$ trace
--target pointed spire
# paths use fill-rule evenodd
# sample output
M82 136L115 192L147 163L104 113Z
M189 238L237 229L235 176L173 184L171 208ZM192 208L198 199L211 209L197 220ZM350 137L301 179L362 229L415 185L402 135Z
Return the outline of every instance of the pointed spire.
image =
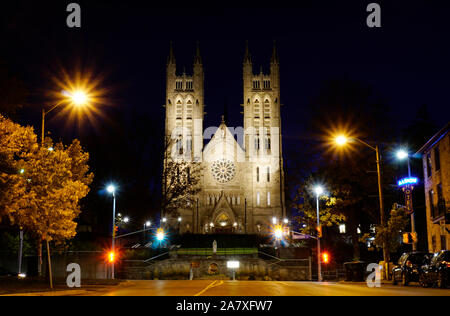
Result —
M250 51L249 53L249 47L248 40L246 40L245 54L244 57L244 63L252 63Z
M200 52L200 45L198 40L196 43L196 55L194 59L194 64L202 64L202 58Z
M276 41L274 39L273 44L273 51L271 61L271 63L277 64L279 63L277 49L276 45Z
M170 47L168 59L167 63L170 64L174 64L176 63L175 58L175 56L173 50L173 44L171 40L170 42Z

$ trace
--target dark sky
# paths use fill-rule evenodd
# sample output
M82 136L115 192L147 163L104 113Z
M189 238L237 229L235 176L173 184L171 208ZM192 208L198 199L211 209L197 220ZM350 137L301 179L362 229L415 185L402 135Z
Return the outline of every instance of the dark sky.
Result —
M215 1L208 5L189 1L179 5L175 2L165 2L166 7L158 7L151 1L78 1L82 8L82 29L69 29L66 25L66 5L72 1L18 1L2 7L2 42L0 58L7 66L10 72L24 81L30 91L29 106L19 119L24 123L33 124L39 131L39 112L42 104L46 104L45 92L56 88L50 78L62 68L71 72L75 69L89 69L106 78L102 84L108 91L106 96L111 104L103 109L106 119L98 118L94 125L69 124L61 118L49 120L48 126L53 136L68 139L74 136L87 140L97 174L105 179L96 179L97 188L104 182L121 174L118 170L133 161L135 152L128 150L134 135L149 132L137 145L143 156L151 154L151 133L164 125L165 67L170 39L174 41L175 52L180 72L183 66L190 72L195 50L195 41L199 40L205 69L206 111L205 126L218 125L226 102L228 109L230 126L241 126L242 80L242 62L245 40L249 40L256 72L262 65L267 72L272 49L272 41L277 40L280 58L283 113L283 131L286 138L301 139L307 117L313 110L308 107L311 101L318 93L323 81L342 78L349 78L371 86L389 105L392 113L401 127L407 126L414 117L419 106L426 103L437 126L442 126L449 120L450 82L448 7L423 1L377 1L382 7L382 28L370 30L366 25L366 5L373 1L297 1L294 8L290 3L276 2L280 7L259 7L258 3L228 3L232 8L221 7ZM144 176L154 173L152 167L145 166L145 159L141 159ZM138 191L131 181L122 180L130 184L130 190ZM118 153L121 159L114 159Z

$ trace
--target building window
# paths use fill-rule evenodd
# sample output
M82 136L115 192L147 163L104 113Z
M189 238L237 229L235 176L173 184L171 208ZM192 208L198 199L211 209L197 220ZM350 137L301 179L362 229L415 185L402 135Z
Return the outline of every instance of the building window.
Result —
M186 84L186 90L193 90L193 82L191 81L187 81Z
M265 142L265 149L267 150L271 150L271 139L270 135L266 137Z
M176 81L176 90L182 90L183 88L183 82L181 81Z
M259 151L260 149L260 139L258 134L255 138L255 150Z
M429 190L428 194L429 196L430 213L430 214L432 218L436 217L434 204L433 201L433 190Z
M270 89L271 85L270 84L270 80L264 80L264 89Z
M260 87L260 81L258 80L253 80L253 89L260 89L261 85Z
M256 181L259 182L260 180L260 169L258 166L256 169Z
M259 206L261 201L260 196L260 192L257 192L257 205Z
M271 193L269 192L267 192L267 205L270 206L271 204Z
M432 176L432 168L431 153L428 153L427 156L426 160L427 168L427 176L430 177Z
M435 160L434 158L435 164L435 171L441 170L440 169L440 153L439 148L437 145L434 149L434 156Z
M441 250L447 250L446 241L446 237L445 235L441 235L440 237L441 243Z
M192 150L192 139L190 138L188 138L186 142L186 149L187 153L190 153Z

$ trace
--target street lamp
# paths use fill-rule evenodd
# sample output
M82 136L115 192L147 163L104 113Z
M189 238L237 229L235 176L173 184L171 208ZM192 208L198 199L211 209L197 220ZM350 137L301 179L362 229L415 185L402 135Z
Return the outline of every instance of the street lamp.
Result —
M149 227L151 227L151 221L146 221L143 226L144 242L145 242L146 233L146 229Z
M112 227L112 254L114 254L115 250L115 231L116 233L115 227L116 199L115 195L116 189L116 188L113 184L107 186L107 192L111 194L113 198L113 208ZM111 262L112 269L111 272L111 278L113 279L115 278L114 269L114 260L113 260L109 262Z
M324 191L323 187L318 185L314 189L314 191L316 195L316 199L317 217L317 225L318 231L320 228L320 220L319 203L319 199L321 195L322 195ZM320 235L318 235L317 242L317 250L318 270L318 282L322 282L321 261L321 250L320 239Z
M408 178L411 178L411 169L409 155L408 151L404 149L399 149L396 153L397 159L400 160L407 160L408 172ZM414 212L412 206L412 195L411 196L411 206L410 204L411 212L411 233L414 234L416 233L415 228L415 217ZM414 239L413 242L412 247L413 251L417 251L417 239ZM412 194L412 189L413 185L410 185L410 190L411 188L410 194ZM409 189L407 188L403 188L407 190Z
M66 91L62 91L62 93L66 98L60 101L47 111L43 108L42 111L41 135L41 143L42 147L44 145L45 133L45 121L46 115L53 111L53 110L57 108L67 101L71 102L75 106L79 107L83 106L87 104L89 99L88 95L83 91L82 90L78 90L71 93Z
M381 227L385 227L384 209L384 205L382 187L381 177L380 160L379 145L372 146L365 142L355 137L349 138L344 135L340 135L335 138L336 145L343 146L348 143L350 139L358 142L375 151L376 155L377 172L378 182L379 199L380 217ZM388 253L387 246L385 242L383 242L383 258L386 265L388 264ZM389 269L385 269L386 271Z

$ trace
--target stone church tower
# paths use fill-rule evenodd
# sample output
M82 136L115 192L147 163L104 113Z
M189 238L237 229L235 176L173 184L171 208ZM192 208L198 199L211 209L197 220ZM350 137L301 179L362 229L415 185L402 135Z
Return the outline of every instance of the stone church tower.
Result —
M194 60L193 75L177 75L175 58L171 44L167 67L166 116L166 137L180 140L176 142L177 149L182 147L185 157L201 163L202 171L200 184L201 190L196 198L197 204L178 210L182 221L179 227L180 231L202 234L217 233L265 234L269 232L271 225L282 222L286 216L284 204L284 180L281 135L279 63L275 43L270 64L270 74L264 74L262 70L255 75L249 49L247 43L243 65L243 127L228 127L223 118L219 127L211 133L211 128L203 129L204 107L204 77L202 61L198 45ZM177 225L176 219L171 219L172 226ZM204 140L209 142L204 145Z

